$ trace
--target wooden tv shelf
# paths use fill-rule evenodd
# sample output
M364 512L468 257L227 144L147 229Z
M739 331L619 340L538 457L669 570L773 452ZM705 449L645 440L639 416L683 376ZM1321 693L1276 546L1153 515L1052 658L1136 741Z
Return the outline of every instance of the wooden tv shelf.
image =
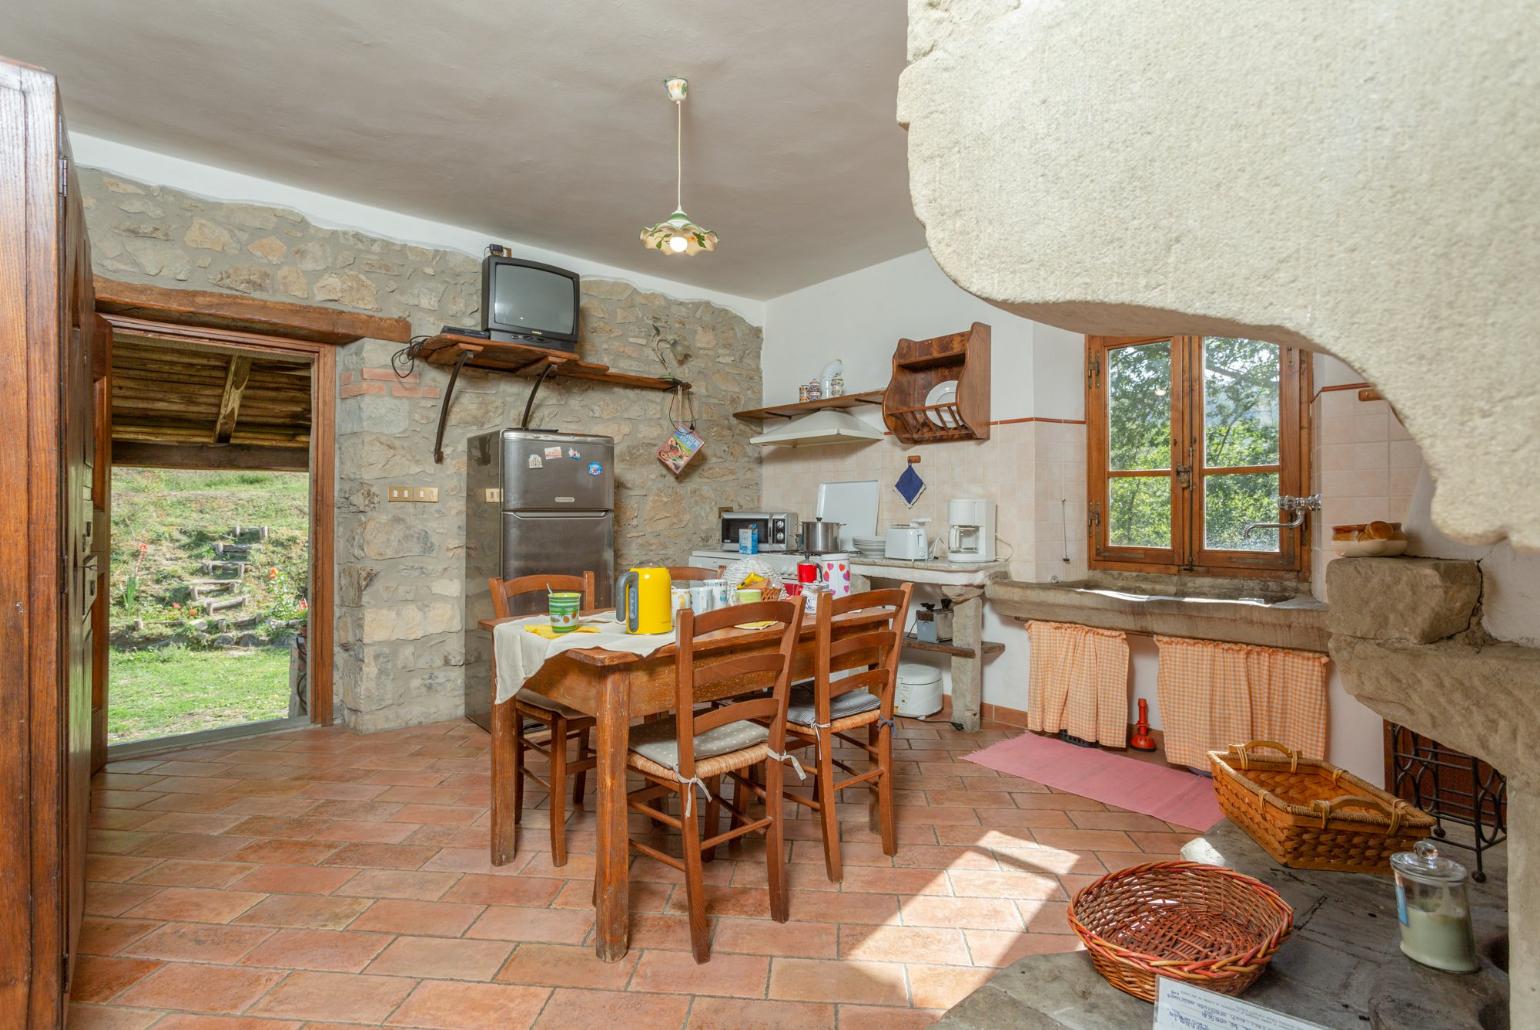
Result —
M740 420L759 423L769 418L789 419L818 410L835 409L850 409L864 404L881 406L884 391L878 390L849 394L812 401L773 405L736 412L735 417Z
M523 376L536 376L549 367L552 376L606 383L634 388L661 391L691 388L689 383L679 379L616 371L603 364L585 361L570 353L517 343L453 334L438 334L422 342L417 355L432 365L453 366L463 363L464 367L506 372Z

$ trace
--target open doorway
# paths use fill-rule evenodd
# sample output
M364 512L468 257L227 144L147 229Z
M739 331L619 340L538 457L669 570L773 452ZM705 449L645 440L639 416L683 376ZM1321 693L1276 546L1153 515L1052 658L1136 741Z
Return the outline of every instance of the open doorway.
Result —
M317 648L317 631L330 624L331 422L334 356L330 346L240 332L171 325L112 315L110 538L104 741L115 758L167 747L330 719L329 632Z

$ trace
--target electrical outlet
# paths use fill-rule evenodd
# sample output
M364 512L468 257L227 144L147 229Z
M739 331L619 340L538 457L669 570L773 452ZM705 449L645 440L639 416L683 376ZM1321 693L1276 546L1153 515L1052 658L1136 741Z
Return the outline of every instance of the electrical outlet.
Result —
M436 503L439 498L438 488L432 487L397 485L388 486L387 499L391 502L409 502Z

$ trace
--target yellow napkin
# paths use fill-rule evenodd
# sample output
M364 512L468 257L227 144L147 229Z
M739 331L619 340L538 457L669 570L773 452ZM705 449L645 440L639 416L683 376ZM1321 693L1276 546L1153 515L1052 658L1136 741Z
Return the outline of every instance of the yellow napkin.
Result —
M765 620L767 621L754 622L742 624L737 624L735 628L747 630L762 630L778 624L773 620Z
M545 625L536 624L523 627L526 631L548 639L554 639L567 634L559 633L547 624ZM586 633L599 633L598 629L591 626L578 625L567 632Z

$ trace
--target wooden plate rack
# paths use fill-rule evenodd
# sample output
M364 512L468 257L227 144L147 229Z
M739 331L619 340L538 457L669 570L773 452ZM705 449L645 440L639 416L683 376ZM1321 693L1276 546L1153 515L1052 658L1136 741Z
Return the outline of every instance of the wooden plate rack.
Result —
M924 340L900 339L893 356L891 378L883 399L883 418L889 430L905 444L988 439L990 434L990 326L976 321L968 330ZM926 398L938 384L954 380L958 383L954 400L938 404L925 404Z

